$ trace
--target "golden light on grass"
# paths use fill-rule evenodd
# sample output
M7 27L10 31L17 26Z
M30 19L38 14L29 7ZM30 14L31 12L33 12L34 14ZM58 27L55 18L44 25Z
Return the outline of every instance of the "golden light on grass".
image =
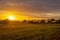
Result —
M11 15L12 16L8 16L8 19L11 20L15 20L15 17Z

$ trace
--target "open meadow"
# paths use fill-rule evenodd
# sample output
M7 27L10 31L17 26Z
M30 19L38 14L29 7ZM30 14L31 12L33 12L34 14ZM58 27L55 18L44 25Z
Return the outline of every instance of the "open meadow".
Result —
M60 40L60 24L26 24L22 23L20 24L12 24L0 25L0 40Z

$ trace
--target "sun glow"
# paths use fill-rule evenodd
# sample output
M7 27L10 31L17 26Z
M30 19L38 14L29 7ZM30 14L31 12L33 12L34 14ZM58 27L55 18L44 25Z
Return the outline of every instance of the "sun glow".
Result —
M32 18L30 17L25 15L21 12L9 11L4 11L2 15L4 15L0 18L4 20L6 19L11 20L28 20Z
M8 19L11 20L15 20L15 17L13 16L9 16Z

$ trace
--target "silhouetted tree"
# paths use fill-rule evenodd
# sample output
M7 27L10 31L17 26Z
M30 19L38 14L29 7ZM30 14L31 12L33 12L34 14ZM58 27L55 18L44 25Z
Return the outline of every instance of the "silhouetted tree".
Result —
M41 20L40 23L46 23L45 20Z
M56 21L56 20L52 18L50 21L52 22L50 23L55 23Z
M49 20L49 18L47 23L55 23L56 21L56 20L52 18L52 19Z
M48 18L47 23L51 23L51 22Z
M40 20L38 20L38 23L40 23Z
M55 23L60 23L60 19L59 19L55 21L57 22Z
M52 22L56 20L54 19L49 20Z
M3 24L3 20L0 20L0 24Z
M22 21L25 23L28 21L26 20Z
M33 20L29 20L28 23L36 24L35 23L37 22Z
M30 23L34 23L32 19L30 22Z
M4 25L5 24L9 23L9 21L10 20L6 19L4 20L3 21Z

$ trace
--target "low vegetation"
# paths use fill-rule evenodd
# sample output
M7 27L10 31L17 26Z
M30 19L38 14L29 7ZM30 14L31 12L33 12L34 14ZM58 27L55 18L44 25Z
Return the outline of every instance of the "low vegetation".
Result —
M7 25L3 26L0 26L0 40L60 40L60 24L18 24L14 25L16 24L12 25L14 24L9 24L8 27L10 28L7 28ZM14 26L14 28L11 27ZM6 27L6 28L5 29L5 27Z
M33 21L29 20L29 21L24 20L23 22L17 21L4 20L0 21L0 40L60 40L60 22L59 24L60 21L57 22L56 20L52 19L50 21L49 19L47 23L46 24L45 20L41 20L40 22L40 19L37 23L37 21Z

